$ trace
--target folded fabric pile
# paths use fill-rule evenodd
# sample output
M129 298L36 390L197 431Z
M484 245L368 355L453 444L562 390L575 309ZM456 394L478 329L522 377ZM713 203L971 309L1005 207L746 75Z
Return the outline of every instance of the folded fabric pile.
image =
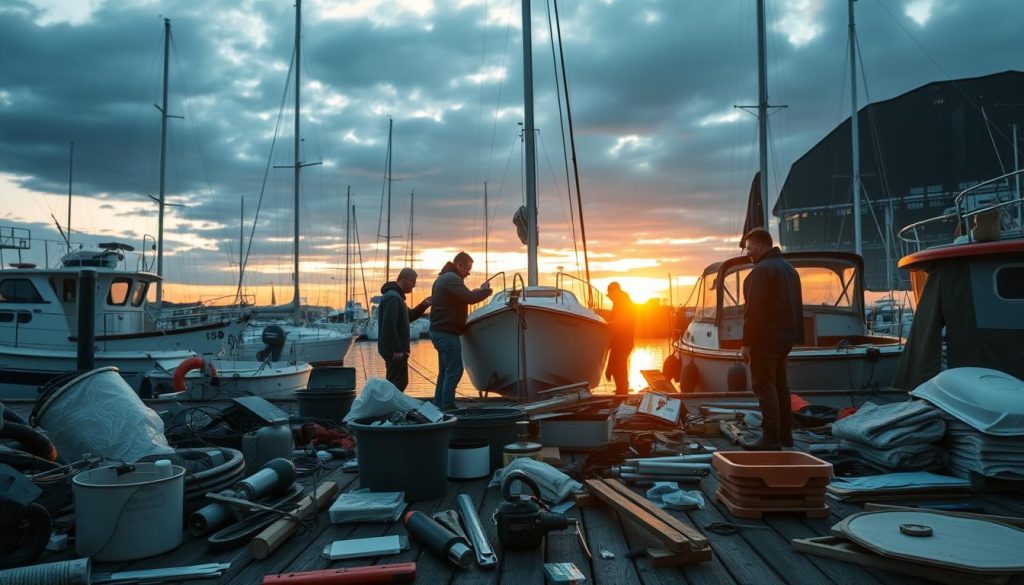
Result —
M884 470L893 471L907 471L935 469L941 466L941 450L934 444L944 437L946 425L938 410L923 400L879 405L867 403L855 413L834 423L831 431L843 449L853 451L863 460Z
M970 478L972 474L1004 480L1024 480L1024 382L1004 372L982 368L956 368L942 372L910 393L935 405L946 422L947 432L941 446L950 472L964 478Z

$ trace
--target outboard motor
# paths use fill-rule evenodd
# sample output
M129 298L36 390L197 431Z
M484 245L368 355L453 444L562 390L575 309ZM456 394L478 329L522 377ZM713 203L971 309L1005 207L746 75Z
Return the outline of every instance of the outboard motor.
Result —
M265 362L272 362L280 360L287 337L286 331L280 325L269 325L263 329L261 336L264 348L256 354L257 360Z

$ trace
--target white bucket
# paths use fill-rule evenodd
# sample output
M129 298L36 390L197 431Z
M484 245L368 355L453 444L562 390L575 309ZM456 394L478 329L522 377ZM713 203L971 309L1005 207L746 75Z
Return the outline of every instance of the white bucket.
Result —
M490 472L490 444L486 439L468 438L460 438L449 441L448 456L448 478L453 479L475 479L488 476Z
M76 533L76 551L79 555L92 557L95 561L128 561L164 553L178 546L183 537L184 468L164 460L153 463L135 463L132 470L118 474L119 465L84 471L73 478L74 488Z

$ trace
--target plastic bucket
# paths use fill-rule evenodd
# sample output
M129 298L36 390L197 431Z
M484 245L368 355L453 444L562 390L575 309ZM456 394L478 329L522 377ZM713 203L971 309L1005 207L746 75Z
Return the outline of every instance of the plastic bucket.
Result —
M348 423L356 436L361 488L367 488L373 492L405 492L406 501L412 502L442 497L447 489L448 450L452 430L458 419L447 414L444 419L436 423L410 425L378 426L369 425L376 419L359 419Z
M453 438L483 438L488 440L490 444L490 472L502 467L502 453L505 445L518 441L516 425L517 421L524 420L526 415L524 409L512 407L484 407L486 408L457 409L450 412L459 419L453 433Z
M303 417L328 420L340 423L348 413L356 397L355 390L311 389L296 391L295 395L297 399L299 415Z
M453 479L474 479L486 477L490 474L490 447L487 439L477 438L454 438L449 442L448 451L448 478Z
M167 460L153 463L135 463L132 470L118 474L119 466L104 467L82 472L73 478L75 507L76 551L79 555L92 557L95 561L126 561L144 558L169 551L181 543L183 534L184 468L170 464Z

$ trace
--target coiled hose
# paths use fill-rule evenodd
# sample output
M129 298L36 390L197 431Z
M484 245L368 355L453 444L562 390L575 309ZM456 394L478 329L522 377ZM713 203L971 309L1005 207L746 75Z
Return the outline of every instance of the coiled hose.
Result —
M212 492L219 492L230 488L245 476L245 462L241 452L234 449L219 447L195 448L176 449L172 455L154 455L145 458L141 461L154 461L160 459L168 459L175 465L180 465L186 469L184 491L184 509L187 514L199 509L206 503L205 494ZM214 463L222 459L224 463Z

